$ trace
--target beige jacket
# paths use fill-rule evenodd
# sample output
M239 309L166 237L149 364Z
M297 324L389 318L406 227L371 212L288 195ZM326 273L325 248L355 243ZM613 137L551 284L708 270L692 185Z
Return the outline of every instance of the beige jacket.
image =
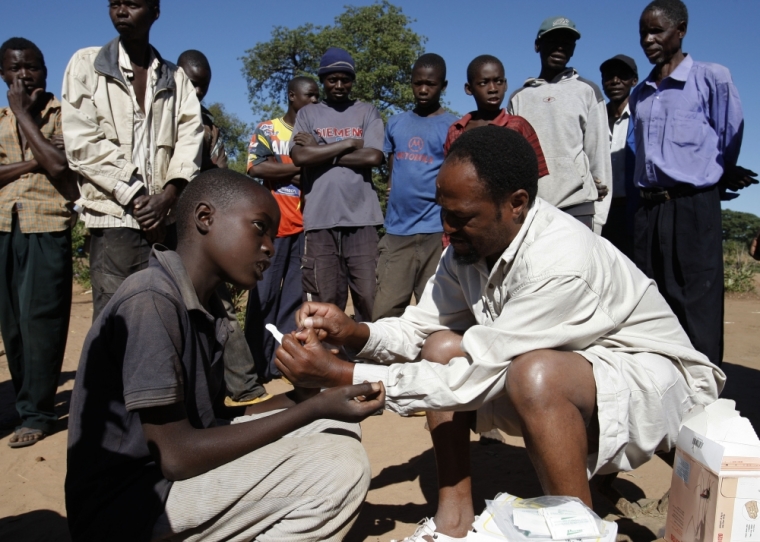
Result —
M113 193L120 183L129 184L137 168L131 161L133 129L133 104L118 64L118 37L103 47L93 47L80 50L74 54L65 72L62 91L63 131L67 156L71 169L83 177L80 181L81 198L76 203L86 208L121 218L126 210ZM191 180L199 172L203 137L203 129L200 104L191 83L182 70L162 59L152 109L156 154L153 166L153 180L152 193L160 193L168 181L175 179Z

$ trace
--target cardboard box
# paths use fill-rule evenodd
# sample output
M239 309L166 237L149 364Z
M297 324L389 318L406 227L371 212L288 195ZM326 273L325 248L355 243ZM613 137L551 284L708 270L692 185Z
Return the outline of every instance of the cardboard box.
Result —
M760 442L749 421L738 414L733 401L720 400L712 405L694 412L687 417L678 438L670 492L665 536L666 542L760 542Z

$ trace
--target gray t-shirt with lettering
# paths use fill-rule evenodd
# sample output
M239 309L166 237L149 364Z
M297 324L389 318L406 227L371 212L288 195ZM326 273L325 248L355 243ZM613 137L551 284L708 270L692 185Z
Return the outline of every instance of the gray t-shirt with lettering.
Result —
M304 198L303 216L305 231L343 227L377 226L383 224L383 216L371 177L371 168L352 168L329 164L304 168L301 180L301 187ZM298 113L293 133L305 132L311 134L320 145L332 143L348 138L364 139L364 148L372 148L383 152L384 126L378 111L373 105L358 101L341 104L329 104L322 102L304 107ZM294 146L291 142L291 153Z

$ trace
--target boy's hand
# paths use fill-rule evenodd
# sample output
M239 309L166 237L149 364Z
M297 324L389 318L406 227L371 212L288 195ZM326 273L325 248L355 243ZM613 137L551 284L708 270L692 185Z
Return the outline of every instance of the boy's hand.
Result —
M594 178L594 182L598 192L598 197L597 201L602 201L609 193L609 189L607 185L600 183L602 182Z
M351 423L356 423L360 422L370 415L384 407L385 401L385 391L381 382L371 383L364 383L359 385L343 386L326 390L310 400L310 404L315 408L316 413L319 418L326 418Z
M296 313L296 323L299 328L306 328L314 330L317 340L326 341L341 347L349 337L354 333L357 323L336 306L332 304L312 302L305 302ZM306 330L297 332L296 339L305 340L306 336L301 334Z
M760 231L757 235L753 240L750 247L750 255L756 260L760 260Z
M341 360L323 347L314 330L308 329L304 332L306 341L302 345L295 332L283 336L282 345L276 352L276 365L282 374L296 386L310 388L332 387L341 385L350 384L353 380L353 363Z

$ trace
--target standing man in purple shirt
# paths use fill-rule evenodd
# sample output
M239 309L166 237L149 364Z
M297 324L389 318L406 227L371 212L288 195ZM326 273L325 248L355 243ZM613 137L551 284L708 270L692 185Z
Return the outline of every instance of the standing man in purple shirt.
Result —
M743 117L740 99L727 68L719 65L696 61L682 50L682 41L687 31L688 10L681 0L653 0L644 10L640 19L640 44L654 68L648 77L631 93L630 106L636 154L634 182L641 192L642 201L635 218L634 262L650 277L654 279L695 347L717 365L722 362L723 340L723 285L722 230L720 200L726 188L737 189L753 182L745 170L736 166L742 140Z

